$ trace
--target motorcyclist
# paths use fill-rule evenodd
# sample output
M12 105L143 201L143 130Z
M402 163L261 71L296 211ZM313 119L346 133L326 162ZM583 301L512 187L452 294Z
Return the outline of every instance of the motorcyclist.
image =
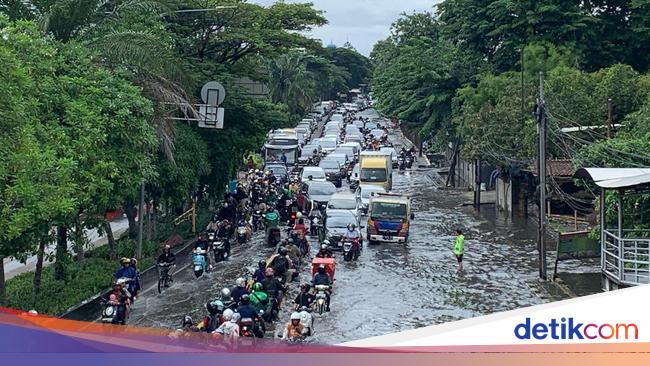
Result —
M288 256L293 266L299 266L300 264L301 255L301 251L295 243L294 241L288 241L286 245ZM297 236L296 239L297 241Z
M218 229L216 233L216 236L224 241L224 248L225 252L229 257L231 251L230 238L232 235L232 226L230 225L230 221L226 220L222 220L218 226Z
M320 249L316 255L317 258L331 258L334 256L332 251L329 247L329 241L325 240L322 244Z
M223 314L224 321L214 333L222 334L226 337L239 337L240 331L238 321L239 316L235 317L235 313L230 309L226 309Z
M116 308L116 314L113 319L113 324L125 324L128 312L128 307L131 302L131 294L125 289L121 283L116 281L113 285L113 290L108 294L107 304Z
M162 252L159 256L157 262L159 264L168 265L170 266L175 264L176 259L175 255L171 250L171 246L166 244L163 248Z
M238 304L239 304L240 300L243 295L247 295L249 293L247 288L246 287L246 282L244 278L240 277L238 278L237 278L235 282L235 286L231 291L231 296L234 302Z
M127 289L131 295L134 295L134 291L136 288L137 272L135 268L131 264L131 259L123 256L120 260L122 267L118 269L114 275L114 279L126 278L129 280L127 285Z
M280 220L280 216L279 212L275 209L271 207L269 207L266 214L264 218L267 228L274 228L279 226Z
M217 217L215 216L208 224L206 227L206 231L209 232L216 232L218 229L219 225L219 221Z
M257 281L253 286L252 290L249 296L250 301L253 306L258 313L262 312L266 312L269 303L268 294L264 292L263 285Z
M265 278L262 283L264 292L266 292L271 298L275 298L278 303L278 310L281 303L284 291L284 288L281 282L275 277L273 268L267 268L265 274Z
M234 302L232 298L230 289L224 287L221 291L221 300L224 304L226 308L235 309L236 309L237 304Z
M244 294L241 298L240 304L237 310L242 319L246 318L250 318L254 321L255 325L252 330L255 335L259 338L263 337L264 330L260 328L260 324L264 323L255 307L251 304L249 294Z
M258 267L255 271L253 275L253 280L256 282L262 282L265 278L266 265L266 261L262 260L261 259L258 263Z
M321 285L330 286L332 285L332 281L328 273L327 275L325 265L321 264L318 269L318 272L314 276L312 282L313 286ZM330 290L325 291L326 299L327 306L326 311L330 311Z
M211 334L213 332L224 322L223 316L223 312L225 311L225 306L223 302L219 300L214 300L206 304L206 309L209 315L204 318L203 322L199 323L199 329Z
M299 313L295 312L291 314L290 321L287 325L284 331L282 338L283 340L296 341L300 340L304 338L304 327L301 323L301 318Z
M135 301L137 297L138 293L141 288L140 273L137 268L137 259L135 258L131 258L130 263L130 265L134 270L136 274L134 281L130 283L134 285L129 287L129 290L132 296L132 300Z
M303 283L300 287L300 292L294 301L294 310L298 310L304 307L310 309L315 299L314 295L310 292L311 286L307 283Z
M356 227L356 224L352 223L347 225L347 229L346 233L343 234L342 239L343 240L350 240L353 244L354 254L355 259L359 256L360 252L360 234Z
M277 277L286 279L287 272L290 267L290 263L287 257L288 251L285 247L280 247L278 250L278 255L275 256L269 265L274 271L274 273Z

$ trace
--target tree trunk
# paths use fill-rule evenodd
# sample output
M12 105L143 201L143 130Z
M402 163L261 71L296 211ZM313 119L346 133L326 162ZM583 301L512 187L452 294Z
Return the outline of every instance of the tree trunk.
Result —
M66 274L65 267L65 263L67 260L67 251L68 247L67 240L67 227L63 226L57 227L56 248L56 259L54 271L54 278L57 280L63 280Z
M137 211L135 205L130 202L124 205L124 211L127 217L129 226L128 233L129 238L133 239L137 238L138 232L138 227L136 219Z
M112 228L109 221L105 220L103 224L106 234L108 242L109 248L109 253L110 259L115 260L117 259L118 255L118 249L116 241L115 241L113 233Z
M41 287L42 270L43 268L44 253L46 245L46 240L41 239L39 242L39 245L37 253L37 260L34 274L33 283L34 294L37 295L40 293Z
M6 301L5 279L4 270L4 257L0 255L0 306L5 306L7 305Z
M84 259L84 249L85 239L83 229L83 225L81 221L81 218L77 218L77 222L75 228L75 233L74 250L76 254L76 261L80 261Z
M153 236L154 240L157 240L157 227L156 229L157 216L156 211L157 213L156 205L156 201L154 200L152 200L152 215L153 213L152 222Z

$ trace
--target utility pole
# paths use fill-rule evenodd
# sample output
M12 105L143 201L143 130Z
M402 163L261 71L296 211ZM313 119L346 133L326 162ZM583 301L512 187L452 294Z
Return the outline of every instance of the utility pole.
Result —
M144 209L144 200L145 186L144 181L141 184L140 197L140 201L138 213L138 217L139 229L138 233L137 254L137 258L140 259L142 258L142 241L143 237Z
M608 111L607 130L607 138L611 140L612 134L612 126L613 114L613 110L612 99L608 97Z
M544 75L540 71L539 78L539 98L536 111L537 115L539 141L538 170L540 185L539 190L540 194L539 209L539 224L538 241L539 263L539 275L542 280L547 280L546 265L545 223L546 219L546 133L547 115L546 117L544 94Z

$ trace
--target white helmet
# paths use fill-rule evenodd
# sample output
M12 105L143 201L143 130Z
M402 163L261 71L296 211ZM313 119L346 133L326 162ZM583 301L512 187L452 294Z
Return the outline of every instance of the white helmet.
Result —
M239 277L239 278L236 279L235 283L237 287L245 287L246 283L244 278Z
M241 318L241 317L240 313L236 312L235 312L232 317L232 322L238 323Z
M234 314L233 310L229 309L226 309L223 313L224 322L225 321L230 321L232 319Z
M231 294L230 289L226 288L223 288L221 291L222 297L225 298L230 298L231 296Z
M301 317L299 313L297 312L293 312L291 315L290 319L293 320L301 320Z

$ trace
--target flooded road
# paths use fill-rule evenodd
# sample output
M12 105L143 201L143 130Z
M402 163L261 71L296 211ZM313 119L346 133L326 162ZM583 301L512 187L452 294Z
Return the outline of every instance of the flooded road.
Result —
M338 254L335 286L331 302L331 312L315 320L315 342L333 344L517 308L560 299L567 295L546 291L537 280L536 224L530 220L505 218L497 215L491 210L480 216L469 207L462 207L463 197L457 192L437 188L437 171L429 168L414 168L403 173L394 171L394 192L411 195L415 215L409 242L405 245L385 243L373 246L366 245L358 262L344 263ZM259 260L267 256L271 250L262 245L262 234L258 232L253 242L242 246L234 244L232 258L226 263L220 264L215 271L197 280L188 268L177 276L172 287L160 295L155 290L142 293L131 316L130 324L176 329L184 316L190 314L196 321L205 314L204 305L207 301L219 296L221 287L234 287L235 278L249 274ZM452 252L456 228L463 229L466 239L463 273L457 273L457 264ZM289 297L294 298L299 282L293 282ZM283 310L281 326L288 318L289 310ZM306 268L301 275L300 281L309 281ZM313 254L317 249L317 241L311 240ZM391 139L398 143L398 137L391 134Z

